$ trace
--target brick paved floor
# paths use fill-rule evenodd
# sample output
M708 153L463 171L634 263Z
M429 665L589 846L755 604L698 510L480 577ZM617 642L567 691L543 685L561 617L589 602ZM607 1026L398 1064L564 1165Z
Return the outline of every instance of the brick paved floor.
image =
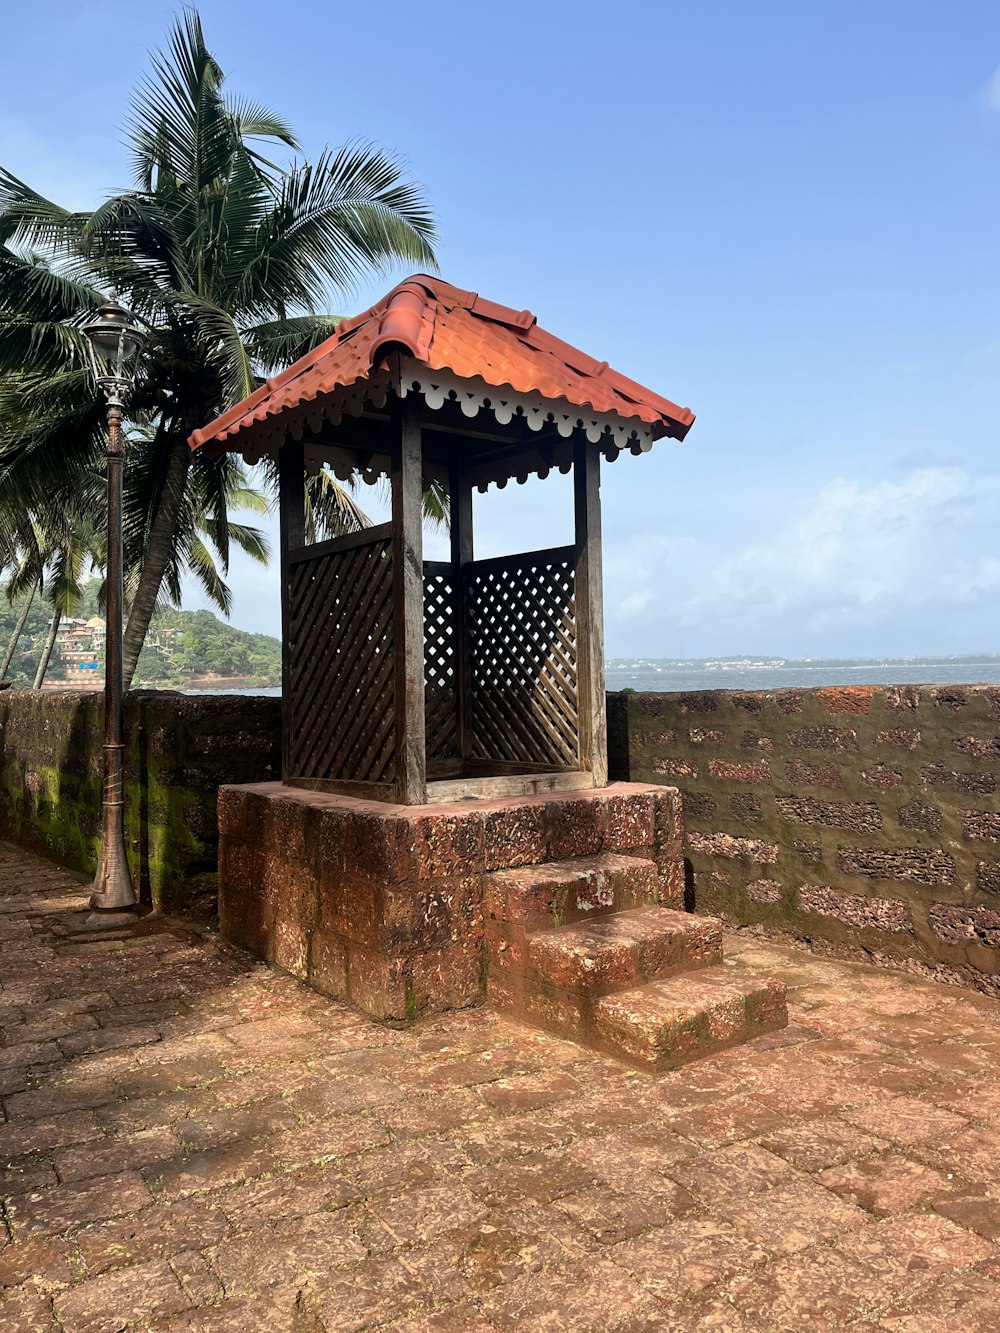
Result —
M383 1029L218 942L162 920L123 940L80 939L66 930L84 895L78 882L47 863L0 844L1 1183L6 1231L0 1238L0 1330L258 1330L297 1333L388 1327L399 1333L502 1330L889 1329L909 1333L983 1333L1000 1328L1000 1003L965 992L736 937L726 944L734 968L767 967L790 984L791 1027L783 1034L656 1079L476 1010L402 1032Z

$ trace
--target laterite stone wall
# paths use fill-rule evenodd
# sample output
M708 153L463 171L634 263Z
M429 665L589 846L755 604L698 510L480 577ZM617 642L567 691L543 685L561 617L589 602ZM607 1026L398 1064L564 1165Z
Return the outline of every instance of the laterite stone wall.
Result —
M126 701L126 827L130 864L144 898L165 910L215 910L218 836L216 808L218 788L222 783L260 780L275 776L280 770L280 699L245 695L187 696L172 692L131 691ZM0 836L89 875L96 870L102 779L103 694L7 690L0 693Z
M608 698L614 776L676 785L682 793L689 905L740 924L757 923L842 948L927 966L946 979L959 979L1000 994L1000 686L833 687L811 691L620 694Z

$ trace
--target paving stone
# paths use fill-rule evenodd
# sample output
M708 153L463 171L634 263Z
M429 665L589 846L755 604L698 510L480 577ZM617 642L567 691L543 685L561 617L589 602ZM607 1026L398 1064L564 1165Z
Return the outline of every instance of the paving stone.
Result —
M0 1123L0 1156L8 1158L26 1153L57 1148L103 1138L103 1132L95 1114L89 1111L81 1112L70 1112L17 1122Z
M203 1255L196 1250L182 1250L171 1258L170 1264L192 1306L211 1304L223 1295L222 1284L209 1267Z
M4 1107L9 1121L21 1118L50 1118L61 1114L100 1107L117 1100L119 1094L116 1083L110 1079L102 1078L18 1093L4 1099Z
M422 1097L407 1097L404 1101L379 1109L379 1120L401 1138L419 1137L423 1134L436 1134L489 1119L491 1112L475 1088L457 1088L449 1092L430 1093Z
M81 1261L89 1274L97 1274L108 1269L160 1257L170 1257L194 1241L200 1246L214 1244L227 1233L230 1223L225 1213L211 1202L189 1199L149 1205L122 1217L82 1227L74 1233Z
M669 1300L691 1295L752 1269L766 1261L766 1252L725 1222L708 1219L685 1219L632 1240L623 1242L608 1251L608 1257L654 1294Z
M5 1204L15 1240L40 1235L54 1235L86 1225L90 1222L124 1215L141 1209L151 1201L149 1190L141 1175L128 1171L118 1174L12 1197Z
M971 1182L978 1181L990 1182L996 1179L997 1163L1000 1159L1000 1126L990 1125L983 1127L973 1126L949 1137L946 1143L919 1143L913 1150L913 1154L945 1174L952 1174Z
M172 1129L166 1126L159 1126L130 1135L118 1136L54 1151L52 1159L60 1181L64 1183L115 1173L124 1167L135 1168L173 1156L181 1150L181 1145Z
M488 1123L455 1135L454 1140L474 1163L488 1163L564 1145L573 1138L572 1131L563 1126L550 1124L545 1112L532 1117L510 1117Z
M686 1189L668 1180L658 1183L650 1183L638 1196L619 1193L607 1186L595 1185L554 1198L553 1206L562 1211L603 1245L609 1246L654 1228L661 1227L695 1210L697 1202Z
M500 1114L524 1113L567 1099L579 1096L583 1090L579 1081L567 1073L559 1071L541 1071L495 1082L484 1087L480 1094L484 1102Z
M238 1143L154 1164L142 1170L154 1194L170 1199L180 1199L201 1191L250 1179L274 1171L276 1163L273 1154L261 1143Z
M636 1321L655 1317L655 1305L615 1264L599 1260L585 1265L548 1273L544 1284L528 1275L498 1288L484 1300L484 1310L488 1317L501 1328L558 1329L574 1333L602 1330L623 1330L639 1327Z
M365 1248L355 1234L345 1212L324 1212L304 1216L283 1218L272 1224L263 1223L245 1234L225 1240L209 1251L209 1258L228 1295L260 1290L277 1284L314 1285L332 1271L365 1258Z
M670 1116L668 1123L674 1133L711 1147L762 1136L776 1129L786 1121L786 1115L746 1096L738 1098L731 1098L724 1102Z
M822 1172L818 1178L827 1189L878 1216L898 1213L934 1198L946 1196L949 1189L948 1176L897 1153L888 1152L850 1161Z
M485 1318L472 1301L452 1304L443 1309L394 1321L390 1326L394 1333L496 1333L498 1326Z
M546 1204L563 1195L595 1184L595 1178L592 1172L557 1150L549 1150L524 1156L512 1161L494 1164L466 1177L466 1182L478 1198L495 1208L513 1206L528 1198Z
M898 1144L906 1146L929 1140L949 1139L966 1128L968 1122L961 1117L919 1099L906 1097L896 1097L889 1100L845 1112L845 1118L872 1134Z
M962 1227L975 1232L989 1241L1000 1242L1000 1188L996 1185L977 1184L953 1190L933 1199L933 1207L936 1212Z
M321 1333L320 1325L314 1321L301 1287L270 1288L266 1293L224 1299L214 1306L203 1306L157 1322L149 1327L161 1333Z
M63 1327L78 1333L117 1333L124 1327L176 1312L190 1306L191 1302L170 1265L164 1261L153 1261L85 1281L70 1291L55 1297L55 1311Z
M389 1134L382 1124L363 1116L357 1116L317 1122L274 1135L268 1140L268 1146L276 1162L284 1169L296 1169L333 1158L338 1158L389 1142Z
M395 1314L411 1311L432 1304L430 1295L422 1283L399 1261L391 1257L368 1260L344 1271L327 1277L312 1306L321 1321L320 1327L328 1333L350 1333L387 1320Z
M343 1077L315 1082L304 1088L290 1092L289 1105L301 1118L327 1118L385 1107L401 1100L404 1095L403 1090L389 1078L376 1075Z
M239 1140L251 1140L294 1127L298 1123L296 1114L286 1102L278 1097L261 1102L255 1102L243 1107L229 1108L201 1117L187 1117L177 1123L173 1130L187 1151L199 1152Z
M11 1044L0 1047L0 1092L13 1116L0 1126L0 1194L9 1199L11 1242L0 1233L0 1328L30 1331L131 1326L178 1333L314 1333L384 1326L408 1333L492 1333L509 1328L745 1333L837 1327L988 1331L1000 1304L1000 1091L997 1001L889 972L812 956L799 947L737 935L729 952L738 976L753 968L791 983L791 1028L657 1078L479 1010L453 1014L401 1031L379 1027L243 955L160 920L150 935L49 947L64 912L79 910L80 887L46 870L32 896L12 894L10 870L0 889L0 1018ZM0 846L19 874L44 863ZM165 1039L120 1046L153 1028ZM16 958L26 940L38 957ZM58 1044L80 1040L72 1059Z
M71 1240L40 1236L14 1244L5 1244L0 1251L0 1289L16 1288L23 1284L30 1285L41 1291L57 1290L73 1282L82 1273L77 1247Z
M8 1333L45 1333L58 1327L55 1321L52 1299L30 1284L4 1294L0 1299L0 1326Z
M758 1274L738 1279L727 1287L725 1295L754 1329L813 1330L838 1327L878 1307L880 1297L884 1298L886 1289L869 1270L845 1255L821 1246L794 1255L769 1265Z
M778 1185L763 1194L741 1198L737 1187L735 1197L719 1202L714 1209L715 1215L732 1225L741 1236L776 1254L790 1254L864 1225L869 1218L862 1209L830 1195L821 1185L809 1178Z
M945 1280L923 1291L904 1304L897 1306L883 1316L878 1326L896 1333L991 1333L1000 1326L1000 1287L974 1274L966 1274Z
M396 1193L405 1188L440 1182L470 1166L470 1158L456 1145L445 1142L424 1141L420 1142L405 1141L377 1148L343 1159L342 1169L355 1183L355 1190L370 1196L385 1193Z
M725 1202L732 1196L752 1197L780 1185L789 1185L802 1178L796 1170L780 1157L755 1144L741 1144L712 1153L680 1160L669 1168L670 1176L683 1185L702 1202L714 1205Z
M210 1113L218 1107L218 1102L212 1091L205 1089L191 1089L155 1096L149 1096L102 1107L95 1113L97 1121L110 1136L137 1132L157 1126L174 1124L187 1117Z
M407 1245L430 1239L441 1232L460 1227L468 1227L486 1215L487 1207L466 1185L457 1183L411 1188L398 1194L377 1199L371 1205L373 1212L398 1245Z
M645 1183L668 1173L677 1180L677 1164L695 1155L697 1150L694 1144L682 1139L666 1127L642 1126L579 1141L570 1146L567 1154L587 1170L617 1189L641 1191Z
M836 1117L805 1121L764 1137L760 1142L760 1146L781 1157L802 1171L813 1172L840 1165L852 1158L882 1150L888 1146L885 1141L869 1135Z
M955 1269L968 1267L993 1255L996 1249L991 1243L943 1218L932 1213L909 1215L887 1219L852 1233L848 1239L839 1241L837 1247L850 1253L853 1259L866 1265L898 1295L920 1286L931 1278L941 1276Z
M342 1207L362 1197L363 1187L343 1175L339 1167L319 1166L295 1173L284 1173L223 1188L203 1197L206 1204L219 1208L234 1228L243 1230L258 1224L265 1219L273 1221L286 1217L302 1216Z

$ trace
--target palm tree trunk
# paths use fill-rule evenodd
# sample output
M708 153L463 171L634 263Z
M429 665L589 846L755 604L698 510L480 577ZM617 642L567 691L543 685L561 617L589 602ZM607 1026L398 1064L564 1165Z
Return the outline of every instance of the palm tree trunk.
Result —
M58 606L54 610L46 643L38 665L32 689L40 690L47 670L56 639L62 613Z
M190 462L190 451L184 436L179 436L172 444L160 502L148 538L140 576L125 630L123 650L123 673L125 690L129 690L156 604L163 578L170 561L174 538L183 504Z
M9 642L0 670L0 681L5 680L20 638L26 624L34 598L38 588L37 582L32 587L24 601L21 613Z

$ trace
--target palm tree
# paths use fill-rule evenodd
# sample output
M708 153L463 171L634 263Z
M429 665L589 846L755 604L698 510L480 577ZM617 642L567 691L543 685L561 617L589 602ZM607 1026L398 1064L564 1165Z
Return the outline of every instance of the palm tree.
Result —
M5 529L5 547L1 564L10 571L5 588L5 594L12 607L18 598L22 598L21 609L0 665L0 683L5 680L26 625L36 595L43 583L44 573L44 559L37 529L28 514L20 512L12 516Z
M79 325L112 286L146 329L147 343L125 413L151 423L152 438L140 461L129 460L133 473L130 527L133 555L141 545L141 562L125 636L125 679L129 684L158 598L177 584L178 538L205 497L214 497L212 539L223 553L234 534L228 518L230 460L190 455L188 434L255 389L263 376L281 368L330 335L339 320L318 312L353 290L359 278L388 270L398 263L434 267L432 218L420 190L391 155L364 143L322 152L314 163L277 164L274 157L299 146L287 124L258 103L227 97L222 69L207 48L197 12L186 10L135 95L129 130L135 185L88 213L67 212L0 167L0 373L18 375L18 429L6 429L0 396L0 486L30 505L73 487L70 472L94 473L103 437L102 415L86 371ZM356 530L366 520L349 495L323 476L311 486L311 508L321 533Z
M62 618L74 614L83 594L83 582L93 562L99 558L99 537L86 516L79 513L70 513L65 515L59 531L49 535L48 542L45 593L51 608L49 629L36 670L32 688L40 690L48 669Z

